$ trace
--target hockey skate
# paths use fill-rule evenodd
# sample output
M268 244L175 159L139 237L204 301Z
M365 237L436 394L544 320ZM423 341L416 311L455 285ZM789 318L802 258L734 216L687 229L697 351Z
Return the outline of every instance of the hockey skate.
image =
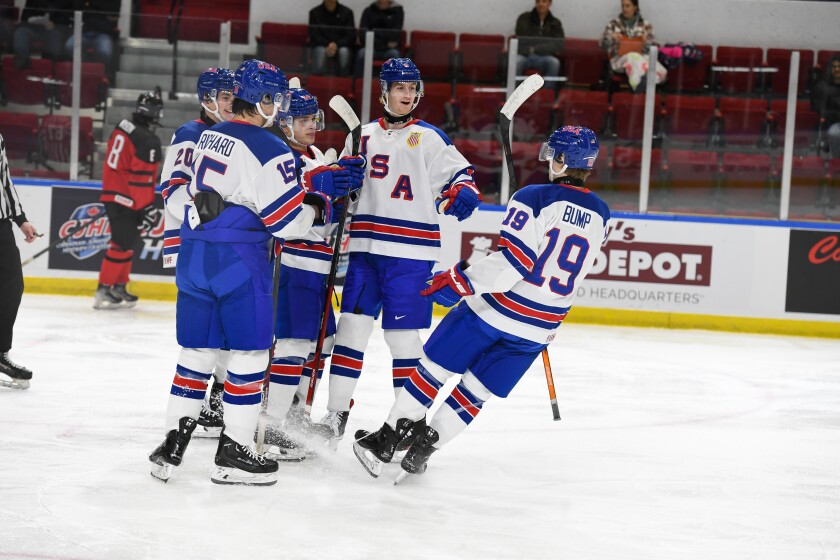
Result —
M270 459L266 459L263 455L259 455L249 446L240 445L222 432L215 458L216 468L210 477L213 483L228 485L274 485L277 481L278 462Z
M395 485L400 483L410 474L423 474L427 469L427 462L431 455L438 449L433 446L439 441L439 433L431 427L427 426L424 431L419 434L415 442L409 449L406 455L401 462L402 471L397 477L394 482Z
M6 351L0 354L0 386L5 387L22 390L28 389L30 385L30 380L32 377L32 371L11 361Z
M296 394L286 417L284 427L286 431L301 438L309 438L322 435L321 428L313 422L310 416L306 412L305 407L300 401Z
M98 310L101 309L116 309L122 307L122 299L114 294L112 291L112 287L100 283L94 296L94 301L93 308Z
M395 455L402 459L405 455L407 451L416 440L419 434L423 433L426 428L426 420L425 416L420 419L412 423L405 431L395 449ZM408 419L400 419L404 421Z
M414 424L406 418L398 420L396 430L386 423L376 432L370 433L364 430L358 430L355 434L356 440L353 444L354 453L359 461L371 476L375 478L379 477L384 463L390 463L393 457L396 448L405 432Z
M299 462L307 459L307 453L305 447L287 435L279 425L268 422L265 429L264 444L266 447L264 454L266 458L280 462Z
M202 405L202 409L197 422L199 429L195 432L194 436L198 438L218 438L224 427L222 398L224 389L224 384L214 380L209 397Z
M196 420L189 417L182 417L179 422L179 428L168 433L163 443L149 456L149 460L153 463L151 475L165 483L172 475L175 467L180 465L196 425Z
M316 426L320 435L327 440L327 444L332 450L336 450L339 441L343 438L350 412L351 411L329 411Z
M110 289L111 295L121 300L121 307L131 308L135 306L139 298L135 295L127 291L125 284L115 284Z

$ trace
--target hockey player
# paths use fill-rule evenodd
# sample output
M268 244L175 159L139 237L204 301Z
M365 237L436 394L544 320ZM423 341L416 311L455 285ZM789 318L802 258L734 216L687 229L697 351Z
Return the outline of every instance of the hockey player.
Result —
M289 411L295 396L299 402L305 401L310 378L300 376L306 365L315 370L312 362L320 326L320 317L325 304L327 278L329 274L333 250L327 239L329 226L311 228L303 238L285 240L281 257L279 292L275 329L276 345L272 360L267 415L266 444L277 446L280 451L278 455L266 452L266 456L280 460L300 460L306 457L300 448L293 445L282 433L281 424ZM279 114L278 122L296 159L300 182L306 190L318 189L316 183L323 181L325 173L329 175L329 181L349 183L351 191L361 185L364 171L364 161L362 157L345 156L335 165L314 145L316 133L324 128L324 113L319 107L317 99L304 89L293 89L289 110ZM332 349L335 330L335 318L330 312L321 360L328 358ZM298 421L303 419L298 413Z
M181 461L192 434L220 347L230 348L230 358L224 390L225 428L219 439L211 481L221 484L273 485L276 481L277 463L256 453L252 445L258 416L262 384L272 340L272 280L269 239L304 235L313 224L330 223L332 214L331 197L346 195L341 186L325 180L320 183L321 192L304 192L298 182L293 154L282 141L264 128L272 125L278 111L288 109L289 94L286 76L272 64L250 59L235 70L233 120L215 125L202 133L196 146L191 183L186 187L195 199L181 228L181 246L175 274L178 291L176 331L181 350L167 408L165 441L150 455L153 476L165 481Z
M233 72L225 68L208 68L197 79L197 95L201 110L199 118L188 122L177 129L173 136L163 164L161 189L165 207L164 218L165 228L164 235L163 268L175 268L180 244L180 228L184 217L185 207L193 201L186 186L192 179L192 166L196 144L202 132L214 125L232 119L233 85ZM222 395L229 354L223 350L213 373L214 377L209 397L203 406L198 420L197 437L218 437L223 427Z
M500 233L499 251L491 254L468 267L464 261L432 277L423 294L445 306L459 305L449 312L425 344L423 357L400 393L384 425L374 433L358 430L353 452L372 476L379 476L383 464L390 461L403 432L414 422L424 418L443 384L452 374L462 374L460 381L400 462L404 473L423 473L429 456L469 426L490 396L506 397L553 337L574 301L576 290L590 269L605 239L610 212L606 204L584 185L600 149L595 134L588 128L565 126L555 131L542 146L540 160L549 161L549 184L535 184L517 191L509 202Z
M368 160L368 169L350 227L349 265L344 284L340 316L330 369L328 414L320 421L335 444L344 434L352 396L362 369L364 354L376 317L383 313L382 326L392 356L394 392L398 391L419 361L423 349L418 330L431 326L432 302L419 294L440 254L439 212L464 221L483 200L473 180L473 168L441 130L411 116L424 93L420 70L409 58L394 58L386 61L381 68L380 81L384 117L363 126L360 152Z
M132 264L133 248L140 236L140 228L143 224L152 228L157 221L157 210L154 206L155 186L161 159L161 143L153 130L162 115L163 107L160 91L144 93L140 95L131 121L124 119L115 128L108 142L102 180L103 189L100 198L104 205L110 222L111 239L100 268L99 283L94 299L94 309L111 309L119 307L133 307L139 298L126 290Z

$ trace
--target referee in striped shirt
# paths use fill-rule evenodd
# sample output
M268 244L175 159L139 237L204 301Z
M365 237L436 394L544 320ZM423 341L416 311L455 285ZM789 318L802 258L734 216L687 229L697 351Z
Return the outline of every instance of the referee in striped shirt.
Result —
M39 235L35 227L26 218L15 188L11 182L4 138L0 135L0 386L22 389L27 389L33 372L10 361L8 354L11 349L13 328L21 301L24 288L20 253L17 247L12 228L12 221L18 226L23 234L27 243L32 243Z

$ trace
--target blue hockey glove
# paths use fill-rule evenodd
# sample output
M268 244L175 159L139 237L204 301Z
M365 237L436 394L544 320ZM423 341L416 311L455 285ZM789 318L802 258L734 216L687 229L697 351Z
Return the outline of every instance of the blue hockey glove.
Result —
M361 188L365 176L366 160L363 156L345 156L338 160L338 165L352 174L350 191L354 192Z
M464 296L474 295L475 292L469 279L466 275L463 269L467 264L463 261L457 264L450 269L433 275L428 281L429 287L419 293L424 296L430 296L434 302L444 306L449 307L456 305Z
M315 220L313 221L313 225L324 225L337 222L337 218L336 214L333 210L332 202L326 194L319 192L307 192L304 196L303 203L311 206L315 208L317 213Z
M321 166L304 173L303 180L304 189L309 192L318 192L326 195L331 198L337 198L342 197L349 193L353 184L353 173L341 167L329 166Z
M463 221L470 216L483 200L483 197L474 184L465 182L461 182L453 185L442 191L441 196L437 201L437 207L438 213L455 216L459 221Z

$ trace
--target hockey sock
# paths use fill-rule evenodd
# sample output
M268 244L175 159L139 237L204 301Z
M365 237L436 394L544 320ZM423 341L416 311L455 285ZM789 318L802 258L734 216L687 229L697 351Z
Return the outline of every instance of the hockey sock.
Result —
M119 282L123 266L127 263L130 263L133 255L133 251L124 251L118 245L110 244L106 252L101 265L99 277L99 283L104 285L111 286Z
M373 329L373 317L355 314L345 313L340 316L331 362L330 373L328 411L346 411L350 409L350 402L362 369L365 350L371 333Z
M409 377L418 365L422 351L422 343L418 330L385 330L384 337L390 349L393 361L392 366L393 386L396 397Z
M132 266L132 262L134 251L130 250L128 251L124 251L125 256L125 260L120 267L116 281L117 284L127 284L129 281L130 273Z
M230 359L230 351L227 349L221 349L219 352L217 361L213 370L213 375L216 381L223 384L227 375L227 372Z
M265 365L268 358L268 350L250 351L232 350L230 352L230 360L223 398L225 415L225 434L241 445L252 447L261 404L261 390L264 378Z
M440 389L448 376L440 380L420 363L405 383L403 391L398 392L395 403L390 412L386 422L395 429L398 419L405 418L416 421L425 416L435 399Z
M310 380L312 373L315 368L314 359L314 354L310 354L303 367L299 384L296 391L296 395L300 402L305 402L307 397ZM315 384L316 393L324 370L326 361L332 355L322 353L317 373L317 378Z
M301 378L301 372L304 366L304 359L297 357L272 358L270 373L270 384L268 396L267 413L277 419L282 419L286 417Z
M208 349L182 348L179 357L167 407L165 432L179 428L179 420L183 417L187 416L194 419L198 418L209 380L212 376L211 372L217 356L217 349Z
M428 425L436 430L440 437L435 447L440 448L459 434L473 421L480 411L483 405L492 395L484 386L471 372L467 372L431 420Z

